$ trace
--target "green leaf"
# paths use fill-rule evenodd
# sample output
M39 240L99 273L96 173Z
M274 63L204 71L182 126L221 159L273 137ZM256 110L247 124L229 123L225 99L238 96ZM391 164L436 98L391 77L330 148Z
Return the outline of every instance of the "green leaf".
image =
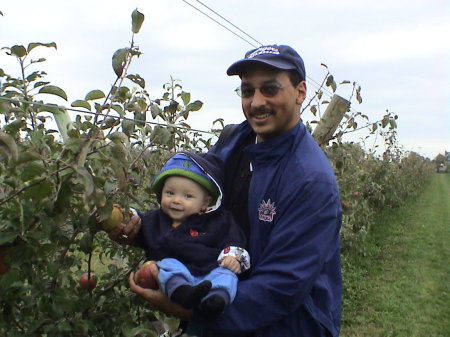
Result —
M373 123L372 126L372 132L375 132L378 128L378 123Z
M146 111L135 111L134 113L134 117L136 124L136 125L141 126L145 126L146 116Z
M11 53L17 57L19 57L19 58L24 56L27 55L27 52L24 46L20 45L15 45L11 47Z
M117 186L120 191L126 191L127 185L128 187L126 175L126 170L122 162L116 161L115 162L111 162L111 166L115 172L117 180Z
M45 81L39 81L34 84L34 88L40 87L46 85L50 83L51 82Z
M32 60L31 59L30 64L37 63L45 62L47 60L44 58L40 58L36 60Z
M131 135L134 131L136 123L133 121L128 119L124 119L122 122L122 129L125 134L130 137Z
M6 232L2 231L0 238L0 246L6 243L12 243L18 235L17 233L13 232Z
M112 61L112 66L115 73L118 77L121 77L123 73L127 58L127 57L129 50L128 48L121 48L123 49L119 49L113 54Z
M184 105L185 105L189 104L191 97L190 93L186 92L182 92L180 95L182 100L183 100Z
M94 141L93 139L88 139L86 140L85 140L77 156L76 161L76 165L79 167L84 167L87 157L88 154L90 150L91 146Z
M120 105L114 104L112 106L111 104L111 109L115 110L122 118L124 116L124 112L122 107Z
M88 232L86 233L85 233L79 242L79 246L80 250L86 254L88 254L92 251L94 247L93 243L93 239L92 235Z
M120 119L119 119L116 117L106 117L101 123L100 129L103 130L109 129L119 124L120 124Z
M336 93L337 86L335 81L332 81L331 86L331 87L334 93L335 91Z
M334 80L334 79L333 75L329 75L326 80L326 86L331 86L331 85Z
M41 176L41 174L45 172L46 170L45 166L39 161L34 161L27 163L22 170L21 174L21 178L24 182L29 181L36 177Z
M37 160L41 159L40 158L40 154L37 152L30 149L28 150L27 150L19 152L18 158L16 162L15 161L15 165L20 165L27 162Z
M170 140L172 135L171 132L166 128L161 127L157 128L152 136L154 137L155 142L156 142L163 145L167 144Z
M200 110L203 104L201 101L197 100L193 102L188 104L186 107L186 111L196 111Z
M106 137L108 138L114 142L119 142L128 143L129 139L127 135L125 133L121 132L115 132Z
M145 87L145 81L140 75L136 74L137 75L127 75L126 78L130 79L132 81L137 84L142 88L144 89Z
M10 134L15 134L21 129L25 127L26 127L26 121L23 119L18 119L10 123L5 126L5 131L6 131Z
M153 120L154 119L159 115L160 115L161 111L160 107L156 104L152 103L154 104L151 104L150 110L152 115Z
M391 131L393 129L395 129L397 128L397 124L394 119L390 119L389 122Z
M82 100L76 100L70 104L72 105L70 106L75 107L81 107L86 109L90 111L91 110L91 106L88 101Z
M103 91L96 89L98 90L93 90L88 93L85 97L85 101L94 100L104 98L106 97L104 92Z
M65 209L69 208L70 206L70 202L72 197L72 193L71 189L70 184L65 181L63 182L62 182L58 192L56 200L53 206L53 211L55 215L63 213Z
M57 49L57 46L55 42L47 43L41 43L38 42L34 43L29 43L28 47L27 48L28 53L33 49L36 47L41 46L49 48L52 47L56 49Z
M18 148L16 143L13 137L12 137L8 134L2 131L0 131L0 146L5 147L8 151L9 155L13 160L17 160L18 158Z
M89 198L89 197L94 191L94 183L92 175L89 172L85 167L81 167L73 165L75 166L72 167L75 172L82 177L84 181L85 197L85 198Z
M361 88L359 85L356 90L356 98L359 104L363 103L362 102L362 97L360 93L361 92Z
M50 180L44 180L44 181L36 185L25 190L22 195L23 198L28 199L36 200L44 198L48 196L52 193L53 189L53 185Z
M128 151L127 149L122 142L114 142L113 146L111 148L112 157L117 159L118 161L122 162L126 162L128 157Z
M137 33L138 33L141 27L144 20L144 14L143 14L137 10L137 7L132 13L132 32L136 34Z
M45 93L55 95L60 97L67 101L67 96L63 89L53 85L46 85L39 90L39 93Z

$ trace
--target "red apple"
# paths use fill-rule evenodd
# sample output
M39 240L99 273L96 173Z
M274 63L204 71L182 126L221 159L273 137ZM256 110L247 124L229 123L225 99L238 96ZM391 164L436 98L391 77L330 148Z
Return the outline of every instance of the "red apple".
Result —
M10 248L4 248L0 249L0 276L8 272L10 268L9 264L7 264L4 262L4 258L9 254L10 250Z
M95 274L94 273L90 273L90 278L88 273L83 273L80 278L79 283L81 288L89 290L91 290L95 288L97 283L97 278Z
M157 263L154 261L148 261L136 272L135 277L135 281L140 287L148 289L153 289L155 290L159 288L158 283L153 277L150 270L151 265Z

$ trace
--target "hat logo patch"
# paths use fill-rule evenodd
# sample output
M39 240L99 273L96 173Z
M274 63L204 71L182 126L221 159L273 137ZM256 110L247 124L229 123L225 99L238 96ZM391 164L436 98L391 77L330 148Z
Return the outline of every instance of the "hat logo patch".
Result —
M272 222L274 216L276 213L275 209L276 211L275 202L271 203L270 199L269 198L267 202L263 200L260 205L258 209L259 216L259 220L267 222Z
M277 47L269 46L264 46L259 48L253 52L247 57L248 59L253 58L259 55L264 54L272 54L279 55L280 53L278 48Z
M191 163L188 161L184 161L182 165L184 168L191 168Z

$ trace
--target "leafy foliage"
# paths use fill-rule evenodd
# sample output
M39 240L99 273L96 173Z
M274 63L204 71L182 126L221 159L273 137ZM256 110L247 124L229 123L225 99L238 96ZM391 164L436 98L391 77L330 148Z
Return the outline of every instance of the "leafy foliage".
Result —
M17 60L23 75L18 79L2 71L0 111L3 118L0 134L0 249L7 252L3 262L9 266L9 271L0 277L0 306L4 314L0 320L0 334L11 336L87 336L124 336L152 335L154 330L151 321L157 318L142 301L129 293L127 281L129 272L136 269L143 257L141 249L114 244L98 226L95 218L106 219L110 214L114 203L143 210L155 207L156 203L148 188L153 176L170 153L183 149L198 151L210 146L214 133L207 140L198 132L189 132L190 126L186 123L189 113L201 109L202 102L191 100L176 79L165 85L166 92L162 98L153 101L145 90L145 81L138 75L126 74L132 58L141 55L133 40L143 22L144 16L136 10L132 14L133 37L130 47L120 49L113 55L112 66L117 77L109 94L97 89L89 91L84 98L73 101L72 107L86 109L86 114L79 113L73 122L66 108L45 103L39 98L45 95L53 95L67 101L67 96L63 89L45 81L45 71L28 72L35 63L44 61L31 59L36 47L56 47L56 43L30 43L27 48L18 45L2 49ZM78 280L83 272L95 272L99 277L98 287L91 291L79 288ZM154 122L152 126L146 122L148 112L156 119L163 120L162 124ZM56 122L58 131L49 128L49 118ZM139 87L133 88L126 86L127 81Z

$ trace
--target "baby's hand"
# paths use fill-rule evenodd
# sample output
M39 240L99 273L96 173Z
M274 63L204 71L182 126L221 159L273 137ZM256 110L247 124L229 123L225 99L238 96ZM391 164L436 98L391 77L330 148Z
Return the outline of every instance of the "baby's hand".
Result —
M225 256L220 265L222 267L226 268L230 270L236 274L239 274L241 271L241 266L239 261L233 256Z

